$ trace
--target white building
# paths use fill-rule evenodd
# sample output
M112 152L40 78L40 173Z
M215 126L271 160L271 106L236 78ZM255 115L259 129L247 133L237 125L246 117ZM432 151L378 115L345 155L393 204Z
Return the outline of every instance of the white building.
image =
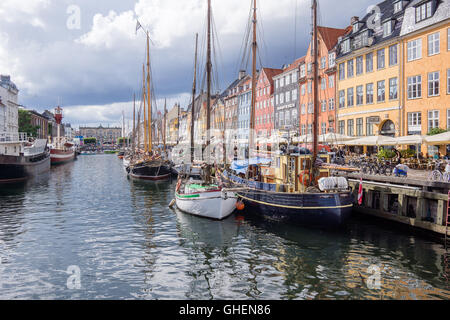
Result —
M14 83L10 81L10 76L1 75L0 78L0 132L18 133L18 93L19 91Z

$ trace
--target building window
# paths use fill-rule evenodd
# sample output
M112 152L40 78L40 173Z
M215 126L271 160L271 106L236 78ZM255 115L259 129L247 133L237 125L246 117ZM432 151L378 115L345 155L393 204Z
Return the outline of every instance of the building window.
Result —
M291 93L292 92L289 91L285 92L285 98L286 102L290 102L291 100Z
M428 131L429 131L434 128L439 128L439 110L430 110L432 111L428 111Z
M389 81L389 98L390 100L394 100L398 98L398 79L396 78L391 78Z
M419 74L418 76L414 76L410 77L407 78L408 94L408 99L412 99L421 98L421 77Z
M428 1L428 2L416 7L416 23L431 17L432 15L432 1Z
M448 28L447 31L447 50L450 51L450 28Z
M327 107L326 100L322 100L321 103L321 112L325 112L327 111Z
M398 46L397 44L389 47L389 65L392 66L397 64L398 62Z
M349 119L348 121L347 119L347 135L350 136L354 136L354 121L353 119Z
M302 78L306 76L306 67L304 63L302 66L301 64L300 71L300 77Z
M407 113L408 125L408 134L420 134L421 132L421 114L422 113L418 112Z
M345 106L345 90L340 90L339 93L339 108L344 108Z
M335 66L335 53L333 52L334 53L330 53L329 56L329 68L331 68Z
M302 135L306 135L306 126L307 125L303 124L301 126L301 133Z
M354 73L354 63L353 59L347 62L347 78L353 77Z
M392 27L393 23L392 20L390 20L384 23L383 24L383 37L386 37L392 34Z
M308 74L312 72L312 63L308 63L307 66L307 70Z
M363 134L363 118L357 118L356 121L356 135L358 136L362 136Z
M298 80L298 71L295 71L292 75L292 83L296 83Z
M291 76L289 75L285 77L285 81L286 85L289 85L290 84Z
M298 93L297 89L293 89L295 90L292 90L292 100L297 100L298 98Z
M334 98L330 98L329 101L329 108L330 112L332 109L333 111L335 107L334 102Z
M447 109L447 130L449 130L450 128L450 109Z
M345 135L345 122L346 121L342 120L338 122L338 130L339 134Z
M385 67L385 50L383 49L377 51L377 69L381 69Z
M327 88L326 79L324 76L321 80L321 89L324 90Z
M385 100L385 81L383 80L377 82L377 102L384 102Z
M321 134L326 134L326 123L322 122L321 125Z
M394 13L397 13L402 10L402 1L396 1L398 2L394 3Z
M356 74L359 75L363 73L363 56L360 56L356 58Z
M370 83L366 85L366 104L372 104L374 100L374 92L373 83Z
M450 94L450 69L447 69L447 94Z
M313 132L312 128L312 124L308 124L308 134L312 134L312 130Z
M368 53L366 56L366 72L372 72L373 70L373 53Z
M362 105L363 103L363 86L361 85L362 86L357 86L356 89L356 104L358 105Z
M326 57L322 57L320 61L320 65L321 69L325 69L326 67Z
M334 74L333 76L329 76L329 88L334 88Z
M407 42L407 58L408 62L411 61L412 61L423 58L422 57L422 39L421 38Z
M440 84L439 77L439 72L433 72L428 74L428 96L439 96L439 82Z
M366 135L369 136L373 136L374 132L373 131L373 125L371 121L371 119L372 118L368 117L366 119Z
M307 87L308 85L307 89L308 93L312 93L312 82L310 81L308 81Z
M301 95L304 96L306 92L306 89L305 84L302 84L301 87Z
M344 80L345 78L345 63L341 63L340 65L339 63L339 80Z
M341 48L343 53L346 53L350 51L350 39L347 39L342 43Z
M429 56L439 54L440 52L440 33L438 32L435 33L430 35L428 35L428 54Z
M308 112L309 114L313 114L314 110L314 106L312 102L308 103Z
M303 104L301 106L301 113L302 115L306 114L306 106L307 105Z

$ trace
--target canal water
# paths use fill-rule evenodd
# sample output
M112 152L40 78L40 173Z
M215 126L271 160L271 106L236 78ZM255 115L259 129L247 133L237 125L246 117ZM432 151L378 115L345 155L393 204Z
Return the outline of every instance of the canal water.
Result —
M115 155L97 155L93 156L80 156L76 162L51 169L49 175L24 185L0 188L0 299L294 299L450 299L450 294L444 271L442 245L423 238L413 236L393 228L354 218L342 230L328 231L271 223L252 216L234 215L221 223L191 216L169 209L168 205L173 197L175 182L141 183L128 180L120 160Z

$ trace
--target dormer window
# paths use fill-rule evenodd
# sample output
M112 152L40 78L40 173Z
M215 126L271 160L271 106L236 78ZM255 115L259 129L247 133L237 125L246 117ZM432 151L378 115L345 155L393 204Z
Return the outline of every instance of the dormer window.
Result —
M355 33L359 31L359 23L355 23L353 26L353 33Z
M392 34L393 28L393 20L389 20L383 23L383 37L386 37Z
M346 53L350 51L350 39L346 39L346 41L345 39L341 45L341 49L343 53Z
M433 1L428 1L416 7L416 23L417 23L424 20L429 18L432 17L433 13Z
M403 8L403 6L402 1L397 1L399 2L394 3L394 13L396 13L400 12Z

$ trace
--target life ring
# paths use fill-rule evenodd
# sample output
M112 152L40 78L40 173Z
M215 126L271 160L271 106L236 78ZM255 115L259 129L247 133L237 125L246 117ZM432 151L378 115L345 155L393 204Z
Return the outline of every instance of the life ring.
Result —
M308 171L304 171L299 174L299 180L300 184L305 185L303 186L308 186L310 181L310 175Z

